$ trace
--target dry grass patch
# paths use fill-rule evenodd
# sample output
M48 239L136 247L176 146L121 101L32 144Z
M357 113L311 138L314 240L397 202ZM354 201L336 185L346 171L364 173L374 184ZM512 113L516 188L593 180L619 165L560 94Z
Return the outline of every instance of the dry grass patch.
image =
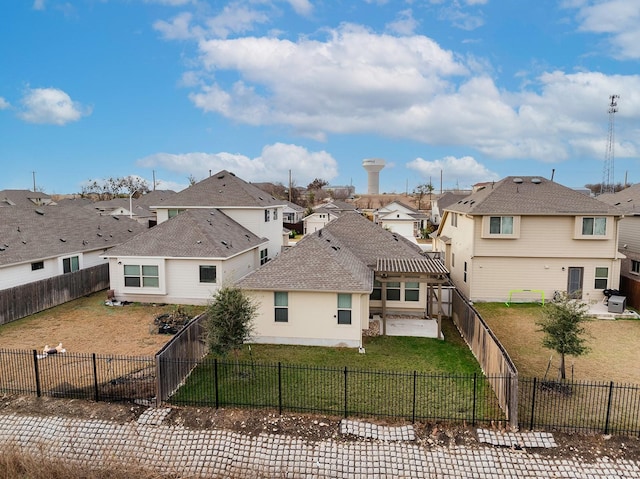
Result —
M573 365L573 378L577 380L607 381L640 384L640 347L640 320L593 320L584 323L588 333L587 341L590 352L578 358L567 356L567 377L571 379L571 369ZM513 304L509 307L501 303L475 303L476 308L504 346L518 369L520 375L528 377L544 377L551 357L551 365L547 377L556 380L559 363L558 354L542 346L543 333L538 331L537 321L542 315L542 306L535 304Z
M171 305L150 305L133 303L123 306L105 306L106 291L102 291L22 319L0 326L0 348L5 349L37 350L41 351L45 345L55 346L61 342L66 350L73 353L90 353L133 356L152 356L171 339L172 335L160 334L153 330L153 322L157 315L173 311L177 306ZM183 307L194 315L202 311L204 307Z

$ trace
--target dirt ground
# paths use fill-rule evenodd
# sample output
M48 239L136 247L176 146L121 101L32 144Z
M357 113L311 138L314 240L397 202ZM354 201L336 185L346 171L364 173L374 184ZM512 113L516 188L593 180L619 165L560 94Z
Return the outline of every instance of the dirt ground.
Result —
M164 423L196 430L222 429L250 435L267 434L284 434L310 441L334 440L341 442L353 441L359 438L341 435L339 431L340 418L305 414L285 414L281 416L273 411L184 407L172 407L172 411ZM0 395L0 414L14 414L100 419L123 424L137 419L147 407L131 403L110 403L58 398ZM578 458L583 461L590 462L606 458L613 460L622 459L638 461L640 457L640 437L633 437L553 433L558 447L551 449L532 449L528 452L551 458ZM478 442L475 428L469 426L425 423L415 423L414 427L416 434L416 444L425 448L465 446L470 448L495 447ZM397 426L402 424L366 419L375 424Z
M619 383L640 384L640 349L637 345L640 341L640 320L603 320L593 319L583 323L587 331L585 337L590 351L581 357L566 357L567 376L576 380L599 381L613 381ZM508 307L500 305L476 303L475 306L506 349L514 362L520 375L524 377L538 377L557 378L557 369L559 365L559 357L556 353L542 346L543 334L535 323L541 316L543 307L536 305L512 305Z
M0 349L42 350L46 345L54 347L60 343L68 352L106 354L129 356L152 356L171 339L172 335L160 334L154 326L154 319L161 314L174 311L178 307L170 305L153 305L131 304L120 306L105 306L106 290L59 306L11 323L0 326ZM204 308L182 307L194 316Z

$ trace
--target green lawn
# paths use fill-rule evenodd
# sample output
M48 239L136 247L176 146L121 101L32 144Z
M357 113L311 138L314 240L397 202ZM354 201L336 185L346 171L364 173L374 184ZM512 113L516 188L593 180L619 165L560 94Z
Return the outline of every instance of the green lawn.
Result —
M406 337L381 337L367 338L364 345L366 353L361 355L357 349L274 345L255 345L244 347L238 358L208 358L193 371L186 383L170 400L177 404L264 407L281 407L285 410L318 412L339 415L374 416L465 421L502 419L502 414L497 406L494 394L481 372L478 364L450 320L445 320L442 325L446 340Z

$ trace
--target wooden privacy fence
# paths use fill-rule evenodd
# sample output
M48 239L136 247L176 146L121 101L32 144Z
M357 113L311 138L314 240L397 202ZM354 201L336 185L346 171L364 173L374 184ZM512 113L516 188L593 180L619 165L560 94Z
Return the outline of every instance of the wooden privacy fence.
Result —
M510 424L514 429L518 429L518 375L517 370L504 348L480 315L457 290L452 290L453 295L452 308L452 317L454 323L479 363L485 375L489 378L500 405L507 417Z
M22 285L0 291L0 325L8 323L95 292L109 288L109 268L107 263L100 265Z
M175 392L207 353L206 334L205 323L208 317L205 312L193 319L168 342L155 356L157 375L157 393L156 400L158 407Z

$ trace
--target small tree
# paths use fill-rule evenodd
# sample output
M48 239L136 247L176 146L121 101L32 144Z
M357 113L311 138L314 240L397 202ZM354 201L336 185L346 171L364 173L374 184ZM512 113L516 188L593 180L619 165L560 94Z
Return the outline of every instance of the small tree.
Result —
M429 195L433 192L434 188L432 184L428 183L429 184L423 184L416 186L413 193L417 198L417 209L420 210L421 208L421 203L425 195Z
M257 305L239 288L231 286L223 286L213 295L213 299L207 308L208 320L206 325L207 333L207 341L209 349L214 354L223 356L232 351L237 352L243 344L251 338L253 330L253 324L257 311Z
M561 380L566 379L565 355L578 356L588 353L590 349L585 345L586 340L583 336L587 330L581 325L587 318L588 305L573 299L564 292L556 302L548 303L544 306L543 318L536 323L544 334L542 345L560 354L559 376Z

